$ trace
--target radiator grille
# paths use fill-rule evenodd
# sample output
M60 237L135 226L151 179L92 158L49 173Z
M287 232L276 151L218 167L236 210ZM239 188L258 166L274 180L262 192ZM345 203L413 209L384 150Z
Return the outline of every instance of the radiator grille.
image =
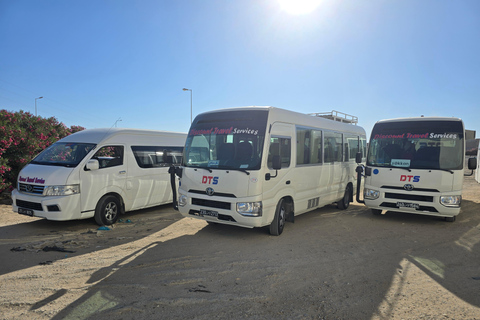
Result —
M42 195L45 187L44 186L28 184L20 183L19 184L18 188L20 192L27 193L31 194Z
M389 193L385 193L385 198L392 199L407 200L416 201L429 202L433 202L433 196L426 196L413 194L409 194Z
M230 210L231 208L231 203L218 201L201 199L197 198L192 198L192 204L204 207L208 207L222 209Z

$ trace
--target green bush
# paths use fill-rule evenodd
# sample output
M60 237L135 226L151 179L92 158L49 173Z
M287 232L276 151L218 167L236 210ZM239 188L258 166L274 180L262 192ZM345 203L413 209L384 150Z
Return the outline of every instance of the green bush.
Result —
M14 112L10 112L6 110L0 110L0 193L6 190L11 191L16 185L16 179L21 169L28 163L39 153L47 147L62 138L75 132L84 130L85 128L78 126L72 126L68 129L63 123L59 123L54 117L48 118L41 118L24 111Z

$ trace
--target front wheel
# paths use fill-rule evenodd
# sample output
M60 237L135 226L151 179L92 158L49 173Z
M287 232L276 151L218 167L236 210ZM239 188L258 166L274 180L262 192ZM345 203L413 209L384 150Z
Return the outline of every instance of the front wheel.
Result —
M281 199L277 205L275 213L275 216L270 226L269 230L271 235L278 236L283 232L284 227L286 220L286 207L285 200Z
M337 201L337 206L340 210L344 210L348 208L349 206L350 201L352 192L352 188L351 185L347 185L346 189L345 190L344 197L338 203Z
M108 195L101 198L96 207L95 212L95 220L97 224L102 226L105 225L112 225L118 220L120 212L120 202L116 196Z

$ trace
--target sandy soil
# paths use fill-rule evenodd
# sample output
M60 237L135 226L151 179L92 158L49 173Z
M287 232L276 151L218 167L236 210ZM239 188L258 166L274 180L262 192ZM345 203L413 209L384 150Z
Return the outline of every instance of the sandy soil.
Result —
M182 217L168 205L127 214L110 230L99 230L93 220L54 222L14 214L9 205L0 205L0 319L328 319L480 319L480 185L469 176L465 181L462 211L453 224L439 218L390 212L381 216L374 216L362 205L353 203L347 211L339 211L332 205L297 217L295 223L288 223L281 237L270 236L265 229L248 229L219 225L209 225L202 221Z

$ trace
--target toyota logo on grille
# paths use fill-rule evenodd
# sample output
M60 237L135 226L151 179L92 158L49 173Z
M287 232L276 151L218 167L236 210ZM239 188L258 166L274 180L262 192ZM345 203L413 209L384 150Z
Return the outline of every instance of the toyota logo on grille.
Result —
M414 188L415 187L411 184L406 184L402 187L407 191L412 191Z
M31 185L27 185L26 188L27 193L28 192L32 192L33 190L33 186Z
M214 194L215 193L213 188L210 187L206 189L206 194L210 196L213 196Z

